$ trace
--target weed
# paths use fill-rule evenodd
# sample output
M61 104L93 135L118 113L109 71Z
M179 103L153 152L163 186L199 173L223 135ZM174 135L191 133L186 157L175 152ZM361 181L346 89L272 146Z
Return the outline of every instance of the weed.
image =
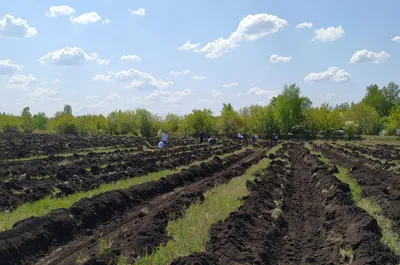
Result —
M77 256L76 261L77 264L82 264L89 260L89 257L84 255L81 253Z
M99 243L99 254L103 254L104 253L110 249L111 249L113 242L111 237L103 237L102 233L100 236Z

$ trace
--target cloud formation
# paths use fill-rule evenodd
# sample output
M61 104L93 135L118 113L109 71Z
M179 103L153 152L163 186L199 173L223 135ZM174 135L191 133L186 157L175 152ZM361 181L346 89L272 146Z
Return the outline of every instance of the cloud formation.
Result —
M18 65L13 63L13 61L9 59L5 59L0 61L0 75L9 75L13 74L18 71L22 69L23 67L22 65Z
M31 27L26 20L20 19L22 18L16 18L12 15L6 14L0 21L0 37L7 38L29 38L34 37L37 33L37 31L35 27Z
M390 56L391 55L384 51L377 53L370 51L363 49L365 50L360 50L353 54L353 55L350 60L350 61L352 64L359 63L377 63L375 64L381 63L387 60Z
M314 23L308 22L304 22L299 24L295 27L298 29L305 28L312 28L313 24Z
M155 87L161 89L171 86L174 83L170 81L162 81L164 80L154 78L153 76L147 73L139 71L139 70L131 68L131 69L125 71L115 72L109 72L106 74L98 74L93 77L94 82L95 81L118 82L130 82L130 84L125 86L125 88L140 88Z
M344 83L349 82L351 79L351 75L347 72L345 70L341 69L338 67L330 67L327 71L314 73L311 73L304 78L304 81L307 83L323 82Z
M134 61L141 61L141 58L139 56L135 55L122 55L120 58L121 61L129 62Z
M39 61L42 64L47 64L45 63L61 66L74 66L81 65L89 61L94 61L101 65L105 64L109 64L110 62L109 60L101 59L97 53L94 53L90 55L85 52L81 47L64 47L64 48L54 51L40 58Z
M205 53L207 58L216 58L221 56L230 51L234 48L238 47L240 42L247 41L253 41L277 32L288 25L287 21L278 17L278 16L262 13L259 14L249 15L243 18L234 32L232 32L228 38L221 37L208 43L200 49L200 44L193 44L189 41L188 41L177 49L185 51L191 51L199 53Z
M128 10L131 15L145 16L146 12L145 8L140 8L136 10L131 9L129 8Z
M31 74L27 74L29 75L16 75L11 77L7 85L8 88L20 88L24 89L33 84L37 83L37 78Z
M287 63L291 61L292 59L292 57L290 56L286 57L284 56L278 56L277 54L273 54L272 56L271 54L270 61L273 63Z
M71 16L70 19L70 21L74 24L85 24L83 25L95 23L101 20L101 16L94 11L91 12L82 14L79 16L75 17Z
M59 5L61 6L52 6L50 7L48 12L46 12L46 16L48 17L52 17L67 16L73 14L75 11L76 10L69 6L63 6Z
M332 27L316 29L314 33L315 33L313 40L313 41L330 42L334 41L343 36L344 36L344 30L341 25L337 27Z

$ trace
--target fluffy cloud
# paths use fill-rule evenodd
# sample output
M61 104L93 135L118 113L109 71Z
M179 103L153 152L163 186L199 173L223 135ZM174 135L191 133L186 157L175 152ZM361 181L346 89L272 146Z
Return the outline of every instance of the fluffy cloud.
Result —
M212 90L212 96L222 96L222 93L216 90Z
M149 105L157 101L161 101L168 104L176 104L185 97L186 97L193 94L191 90L189 89L185 89L181 91L177 91L173 93L168 91L157 90L152 92L152 93L145 97L144 96L145 103L146 101Z
M95 23L101 20L101 16L96 13L97 12L92 11L92 12L81 14L80 16L76 17L71 16L70 19L70 21L74 24L88 24Z
M314 23L308 22L304 22L299 24L295 27L299 29L302 28L312 28L313 24Z
M271 54L270 61L273 63L285 63L290 62L292 58L291 57L291 56L286 57L282 56L278 56L277 54L273 54L272 56Z
M98 74L93 77L94 82L95 81L120 82L130 82L130 84L124 87L129 88L139 88L150 87L156 87L160 89L173 85L173 82L169 81L162 81L164 80L154 78L153 76L147 73L139 71L139 70L131 68L131 69L125 71L117 72L109 72L106 74Z
M120 99L120 96L119 95L115 93L112 93L108 95L105 99L107 101L112 101Z
M231 87L240 85L236 82L231 82L233 83L228 83L223 85L223 87Z
M138 10L134 10L129 8L128 10L131 15L145 16L145 8L139 8Z
M207 58L216 58L221 56L236 47L238 47L240 42L247 41L254 41L258 39L277 32L288 25L287 21L274 15L259 13L261 14L249 15L243 18L235 31L230 34L229 38L225 38L221 37L218 39L208 43L203 48L199 48L200 44L193 44L189 41L188 41L178 49L180 50L198 52L205 53Z
M204 76L196 75L196 74L192 76L191 79L194 80L203 80L207 78Z
M3 19L0 20L0 37L7 38L29 38L34 36L38 33L37 32L36 28L28 25L27 21L24 20L20 18L14 18L13 16L6 14Z
M400 42L400 36L395 36L395 37L391 39L391 41L396 42Z
M384 51L377 53L370 51L363 49L365 50L356 51L358 52L354 53L350 60L351 63L380 63L386 61L390 56L391 55Z
M30 74L26 76L24 75L18 75L12 76L7 85L7 87L12 88L26 88L31 85L37 83L37 78L35 77L31 74Z
M184 70L180 72L170 71L170 75L174 76L187 75L191 73L192 73L190 69L185 69L187 70Z
M69 6L51 6L48 12L46 12L46 16L49 17L53 17L66 16L70 15L76 11L71 7Z
M103 20L102 23L103 24L108 24L112 22L110 19L107 18Z
M347 82L351 80L351 75L343 70L337 67L330 67L327 71L323 72L315 73L311 73L304 78L304 81L308 83L321 82L328 82L328 81L336 83L343 83Z
M33 92L29 94L26 95L29 97L30 97L31 101L35 102L52 101L57 101L62 99L58 97L53 97L58 94L58 91L50 89L51 88L38 88Z
M60 80L56 79L53 81L53 84L57 84L60 83Z
M96 95L92 96L89 96L85 97L85 99L90 100L95 100L100 98L100 95Z
M141 61L141 58L139 56L135 55L122 55L120 58L121 61L129 62L132 61Z
M106 64L110 63L110 61L103 59L102 60L96 52L91 55L87 54L81 47L66 47L61 49L60 49L50 53L40 58L39 61L42 64L48 63L61 66L75 66L80 65L88 61L94 61L100 64Z
M186 43L179 47L178 50L185 51L192 51L199 52L198 47L199 49L200 43L195 43L197 44L192 43L188 40L187 42L186 40Z
M247 95L265 96L267 96L269 100L270 99L281 94L281 91L279 90L264 90L258 87L252 87L254 88L250 88L250 89L247 93ZM240 96L239 93L238 96ZM242 93L241 95L243 95Z
M343 36L344 34L344 30L341 25L337 27L332 27L317 29L315 31L315 35L313 39L313 41L320 40L318 41L325 42L330 42L335 40Z
M22 65L18 65L13 63L13 61L9 59L5 59L5 60L0 61L0 75L8 75L13 74L18 71L22 69L23 67Z

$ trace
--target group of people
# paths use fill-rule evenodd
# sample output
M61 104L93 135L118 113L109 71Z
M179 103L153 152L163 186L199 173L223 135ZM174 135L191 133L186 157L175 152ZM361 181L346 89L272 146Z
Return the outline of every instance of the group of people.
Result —
M167 146L168 138L168 134L165 132L163 132L161 141L158 144L158 148L161 149L166 147ZM211 136L208 140L208 144L211 145L215 145L216 141L215 137L216 136L212 135ZM274 145L276 145L278 141L278 134L274 133L273 135L273 139L272 140ZM239 132L237 136L239 146L244 137L240 132ZM253 144L259 139L258 135L252 135L251 139ZM199 139L201 144L204 140L204 133L200 133Z

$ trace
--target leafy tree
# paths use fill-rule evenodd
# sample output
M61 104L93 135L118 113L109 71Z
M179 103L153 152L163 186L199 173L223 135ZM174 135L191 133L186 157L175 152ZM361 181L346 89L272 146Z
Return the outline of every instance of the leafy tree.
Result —
M387 119L386 134L389 135L399 135L400 125L400 101L391 111L390 115L389 116Z
M172 113L168 113L165 118L163 126L164 130L168 132L169 133L177 133L179 128L179 124L181 119L182 118L177 115Z
M26 132L32 132L34 127L33 124L33 120L31 112L30 114L30 109L29 107L25 107L22 112L21 114L22 122L22 129Z
M45 130L49 119L47 118L45 113L44 112L40 112L40 113L33 115L33 123L34 129L41 130Z
M198 110L194 109L192 113L186 116L186 125L187 131L190 135L195 136L202 132L206 133L210 133L215 131L215 120L210 109Z
M74 118L72 115L60 115L62 116L55 117L54 120L54 129L57 133L64 134L71 134L75 135L78 134L78 130L75 119Z
M391 106L391 107L395 106L398 101L399 103L400 97L400 90L399 85L393 82L391 82L387 85L389 86L385 86L382 88L382 92L384 96Z
M271 101L270 105L274 108L274 114L275 118L279 125L279 127L282 131L282 133L286 134L290 132L295 125L299 125L303 122L304 116L304 110L310 108L312 103L308 98L300 96L300 88L293 84L289 86L285 85L283 91L283 93Z
M221 130L223 134L227 136L234 137L237 133L241 126L241 118L239 114L233 108L231 104L232 103L227 104L223 103L223 107L221 111L221 115L219 121Z
M153 115L148 111L144 109L137 109L135 114L137 122L138 130L142 136L147 137L148 137L151 135L153 128L152 122L153 120Z
M71 105L66 104L64 107L64 109L63 113L66 115L72 115L70 116L74 115L72 113L72 109Z
M358 129L358 124L352 121L346 121L344 125L345 135L346 139L350 140L355 138L354 137L356 136Z
M380 116L387 116L389 113L391 106L390 102L387 100L382 90L380 90L378 86L375 84L376 85L371 85L367 87L367 92L361 102L364 103L368 104L373 107L374 107Z
M358 103L353 106L352 109L345 114L345 120L348 121L352 121L357 124L358 124L359 128L360 129L362 134L366 135L369 134L373 134L374 129L380 121L379 116L377 112L374 107L368 104L364 103Z

